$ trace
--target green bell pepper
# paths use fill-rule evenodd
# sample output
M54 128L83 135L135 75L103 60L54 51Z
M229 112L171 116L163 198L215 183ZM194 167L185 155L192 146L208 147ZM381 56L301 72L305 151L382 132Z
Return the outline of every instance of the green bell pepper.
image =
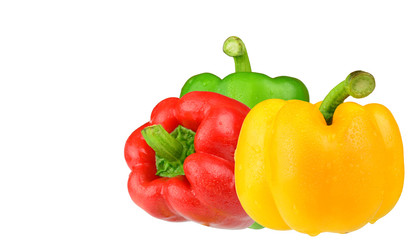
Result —
M228 55L234 58L236 72L226 76L223 80L216 76L210 73L204 73L193 76L185 83L181 91L180 97L191 91L206 91L215 92L237 100L252 108L258 103L265 100L275 98L286 100L295 99L309 101L309 94L305 85L299 80L293 77L283 76L272 78L264 74L252 72L246 48L243 42L240 38L232 36L226 40L223 47L223 51Z

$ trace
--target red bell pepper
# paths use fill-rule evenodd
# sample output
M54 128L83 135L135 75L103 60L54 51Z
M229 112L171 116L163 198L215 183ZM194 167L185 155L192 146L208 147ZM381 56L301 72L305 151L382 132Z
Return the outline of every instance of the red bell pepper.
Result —
M128 190L133 201L152 216L165 220L174 222L191 220L211 227L234 229L246 228L254 222L244 211L238 199L235 188L234 173L234 154L241 126L245 117L250 109L240 102L213 92L191 92L180 98L169 98L162 101L153 109L150 121L134 131L128 139L125 146L125 159L131 171L128 183Z

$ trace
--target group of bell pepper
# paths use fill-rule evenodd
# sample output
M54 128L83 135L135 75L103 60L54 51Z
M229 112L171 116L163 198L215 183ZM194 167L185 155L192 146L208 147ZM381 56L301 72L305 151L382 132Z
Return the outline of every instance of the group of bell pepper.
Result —
M152 111L150 120L134 131L129 137L125 146L125 159L131 171L128 182L129 194L134 202L152 216L163 220L177 222L190 220L207 226L230 229L253 228L257 229L265 227L278 230L294 230L314 236L322 232L347 233L358 229L369 222L373 223L388 213L395 205L401 194L404 177L403 147L399 129L393 116L387 108L379 104L360 105L352 102L343 103L347 97L364 98L376 88L373 75L363 71L352 72L347 78L331 90L321 103L311 104L306 86L298 79L285 76L271 78L266 75L252 72L246 48L242 40L237 37L230 37L224 42L223 51L234 59L236 72L222 79L208 72L191 77L184 85L179 98L168 98L160 102Z

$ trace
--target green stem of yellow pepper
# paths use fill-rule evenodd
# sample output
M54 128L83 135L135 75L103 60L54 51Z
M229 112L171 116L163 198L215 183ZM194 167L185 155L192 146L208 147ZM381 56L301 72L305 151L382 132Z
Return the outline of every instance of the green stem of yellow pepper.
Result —
M235 66L235 71L238 72L251 72L251 68L246 48L242 40L239 38L235 36L231 36L224 42L223 49L224 53L234 58Z
M362 71L356 71L349 74L345 80L340 83L330 91L323 101L319 109L323 115L328 125L331 125L334 112L339 105L344 102L347 97L351 96L355 98L362 98L368 96L374 90L375 86L375 80L373 76L369 73Z

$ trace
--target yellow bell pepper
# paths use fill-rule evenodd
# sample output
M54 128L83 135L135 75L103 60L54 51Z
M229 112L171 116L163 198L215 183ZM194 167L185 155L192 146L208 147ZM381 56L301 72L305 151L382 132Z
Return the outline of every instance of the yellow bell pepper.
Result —
M357 71L352 73L329 93L322 103L314 104L297 100L286 101L277 99L266 100L255 106L248 114L242 127L235 155L235 177L237 193L242 206L251 218L265 227L278 230L294 230L314 236L322 232L347 233L358 229L369 222L373 223L391 210L399 199L402 190L404 175L403 147L399 129L393 116L387 108L379 104L369 104L365 106L350 102L342 103L349 95L359 99L370 94L375 86L374 78L369 73Z

